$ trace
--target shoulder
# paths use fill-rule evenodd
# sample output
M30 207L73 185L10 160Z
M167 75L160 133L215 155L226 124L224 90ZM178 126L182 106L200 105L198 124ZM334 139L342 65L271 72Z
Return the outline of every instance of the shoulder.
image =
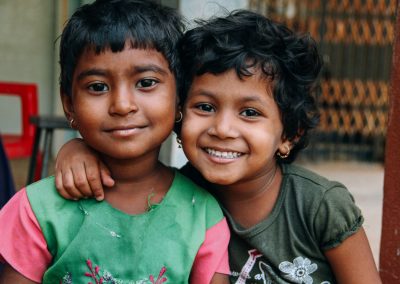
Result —
M347 188L342 184L338 182L330 180L304 168L294 165L286 165L284 169L286 177L287 202L295 202L298 209L303 217L308 220L309 229L318 241L321 248L328 249L336 246L349 236L355 232L361 227L363 220L361 211L356 205L353 197Z
M35 214L40 218L44 214L46 214L42 217L48 216L49 211L56 215L63 214L72 208L69 207L76 207L77 202L73 201L67 200L60 196L55 186L55 180L54 176L50 176L50 177L43 179L31 184L26 187L26 192L28 199Z
M284 182L289 186L297 190L305 191L309 194L323 195L330 191L335 190L344 191L348 192L345 186L341 183L337 181L333 181L301 166L292 164L285 164L281 166L284 178Z
M49 250L54 257L63 245L61 240L65 240L66 244L78 229L84 218L84 216L81 212L80 205L82 203L91 202L91 200L73 201L62 198L57 191L55 185L54 177L49 177L27 186L26 191L29 202L33 212L39 224L47 243Z
M182 174L176 170L173 185L177 187L175 191L174 200L177 206L183 207L187 206L188 211L195 211L199 214L204 215L208 219L207 223L211 226L217 223L223 218L223 214L218 202L213 195L203 188L196 184L190 179Z

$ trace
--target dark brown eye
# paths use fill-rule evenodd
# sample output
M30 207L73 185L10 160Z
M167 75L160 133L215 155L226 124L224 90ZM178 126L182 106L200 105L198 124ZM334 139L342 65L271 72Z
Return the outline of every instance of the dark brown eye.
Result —
M137 84L137 87L140 88L148 88L153 86L157 84L158 82L156 80L152 79L144 79L140 80Z
M88 86L90 87L88 87L90 91L97 92L105 92L109 90L108 86L106 84L102 83L94 83L90 85Z

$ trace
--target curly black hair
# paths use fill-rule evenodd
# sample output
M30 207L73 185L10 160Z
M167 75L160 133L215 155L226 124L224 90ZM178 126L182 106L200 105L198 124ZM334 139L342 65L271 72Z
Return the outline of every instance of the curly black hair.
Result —
M218 74L234 69L239 77L252 76L255 68L262 71L272 84L274 98L280 110L283 127L283 137L293 142L294 146L289 157L281 162L293 162L299 150L305 148L308 142L307 132L319 124L319 115L314 95L315 85L322 66L322 61L315 42L309 35L298 35L283 25L275 22L257 13L245 10L235 10L226 16L197 21L198 26L186 32L180 44L180 51L184 77L180 92L180 102L184 103L194 77L207 73Z
M82 5L68 21L61 35L59 61L61 69L60 80L61 92L71 97L72 79L74 70L81 54L88 48L93 48L97 54L109 48L114 52L119 52L124 49L126 41L129 40L132 48L147 49L155 49L164 55L175 78L178 85L180 81L180 65L177 45L183 34L184 28L183 19L175 9L162 6L151 1L141 0L98 0L90 4Z

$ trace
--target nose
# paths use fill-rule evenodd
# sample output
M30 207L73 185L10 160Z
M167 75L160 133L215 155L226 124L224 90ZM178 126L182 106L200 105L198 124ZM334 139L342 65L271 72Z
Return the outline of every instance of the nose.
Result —
M210 126L208 130L208 135L216 137L220 139L237 138L239 135L239 133L234 115L227 113L226 113L221 112L216 114L215 118Z
M111 94L111 101L109 111L110 109L110 114L115 115L126 115L132 112L136 112L138 110L138 106L135 99L135 95L133 91L128 87L117 87Z

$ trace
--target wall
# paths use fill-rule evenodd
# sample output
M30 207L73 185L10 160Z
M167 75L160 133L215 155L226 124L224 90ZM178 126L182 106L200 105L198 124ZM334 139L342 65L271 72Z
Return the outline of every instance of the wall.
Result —
M39 108L40 112L45 114L50 113L53 105L53 101L58 98L53 94L54 82L53 77L54 73L53 69L55 41L54 30L54 1L50 0L0 0L0 80L5 81L28 82L37 83L39 92ZM16 129L19 129L19 122L17 114L18 106L17 101L8 102L0 100L0 130L10 132L17 132Z

